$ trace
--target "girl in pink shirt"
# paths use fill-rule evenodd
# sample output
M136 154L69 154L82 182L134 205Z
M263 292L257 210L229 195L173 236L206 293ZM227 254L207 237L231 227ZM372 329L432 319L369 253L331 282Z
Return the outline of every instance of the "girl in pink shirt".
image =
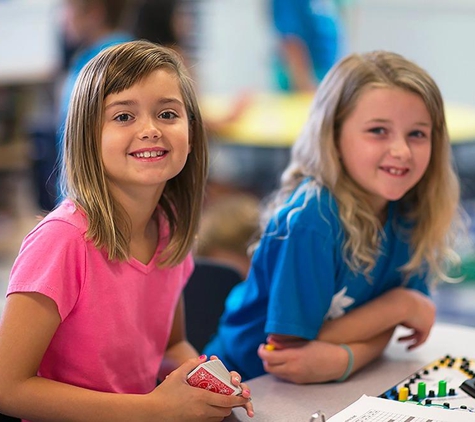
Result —
M227 396L188 386L186 375L204 360L186 340L183 312L182 291L194 267L190 251L199 221L208 162L207 144L193 86L180 60L171 50L143 41L135 41L109 48L90 61L82 71L74 88L65 129L63 175L63 189L66 200L43 220L25 239L12 271L0 328L0 412L28 420L69 421L155 421L159 420L200 421L222 420L236 407L243 406L249 416L253 415L248 386L241 384L243 396ZM233 371L233 384L240 385L240 376ZM156 379L164 380L156 387Z

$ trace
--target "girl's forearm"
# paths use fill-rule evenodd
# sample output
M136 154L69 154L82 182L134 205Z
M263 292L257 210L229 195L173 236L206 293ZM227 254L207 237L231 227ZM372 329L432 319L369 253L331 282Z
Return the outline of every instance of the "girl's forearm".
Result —
M380 334L365 342L351 343L349 345L353 353L354 357L354 362L353 369L352 373L362 368L377 358L382 354L390 340L394 331L395 330L391 329Z
M196 349L186 340L185 315L184 311L185 307L183 294L182 294L176 308L172 327L167 347L159 372L158 377L162 380L171 372L183 364L187 360L198 356Z
M325 361L325 367L315 372L319 375L313 382L323 382L337 380L341 377L346 377L361 369L380 356L383 352L391 338L394 330L389 330L366 341L346 344L345 347L337 347L332 353L332 358ZM321 349L323 343L317 341ZM346 351L343 355L343 361L341 352L346 349ZM347 372L350 366L351 370L348 374ZM348 348L350 349L348 353Z
M197 357L198 353L194 347L186 340L182 340L169 347L165 353L159 373L159 379L163 379L171 372L177 368L184 363L188 359Z
M411 307L413 302L410 290L402 288L396 288L351 311L340 318L325 322L322 327L318 335L317 339L323 341L334 343L348 343L363 342L394 328L405 320L411 311Z
M34 377L13 388L2 400L0 412L29 420L44 420L62 422L67 421L76 422L128 422L132 420L143 421L153 420L149 413L154 406L154 413L158 414L159 403L153 404L147 404L150 400L149 395L102 393L38 377Z

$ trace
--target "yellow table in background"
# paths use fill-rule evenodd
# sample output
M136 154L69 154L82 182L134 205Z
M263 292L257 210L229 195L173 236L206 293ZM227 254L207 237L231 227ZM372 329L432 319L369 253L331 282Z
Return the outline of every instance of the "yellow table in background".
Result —
M313 95L307 94L256 94L252 98L248 107L237 120L223 127L216 135L227 142L256 147L290 147L294 142L304 124L307 119ZM228 114L231 107L230 98L222 97L209 97L202 101L203 116L218 119Z
M446 118L450 139L452 144L456 144L468 142L475 142L475 107L465 105L449 104L446 105Z
M252 99L249 106L237 120L225 126L218 132L217 136L228 142L251 146L268 147L290 147L295 141L308 118L313 94L288 94L271 93L267 94L256 94ZM456 143L475 141L475 107L465 105L448 103L446 107L446 116L451 142ZM226 115L231 108L231 97L205 97L202 101L203 117L218 118Z

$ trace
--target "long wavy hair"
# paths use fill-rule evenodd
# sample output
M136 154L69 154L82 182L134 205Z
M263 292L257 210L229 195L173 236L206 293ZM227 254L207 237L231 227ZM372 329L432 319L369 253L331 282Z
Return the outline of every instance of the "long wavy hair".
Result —
M158 69L167 69L175 73L178 79L189 122L189 135L191 150L183 170L176 176L168 181L157 205L166 218L169 228L169 241L159 258L158 265L162 267L174 265L182 261L192 246L199 223L208 168L208 148L201 115L192 82L180 58L173 50L145 41L132 41L106 49L88 63L80 73L73 91L65 128L62 174L62 194L72 199L85 213L88 219L87 238L91 239L97 248L103 248L107 251L109 259L127 260L129 256L129 246L131 226L129 217L123 208L111 194L101 156L101 138L105 101L107 96L127 89Z
M377 51L364 54L352 54L343 59L333 67L319 86L310 111L310 116L300 136L292 148L290 163L282 175L280 188L269 203L261 221L262 228L305 177L314 178L316 186L325 186L332 192L338 204L340 217L345 232L344 253L346 261L353 271L361 271L368 275L375 266L379 250L382 224L372 210L367 193L353 181L339 159L338 146L342 125L354 109L361 94L369 89L378 87L397 88L419 95L424 102L432 120L432 150L429 165L423 177L399 202L398 208L411 223L410 242L413 252L411 258L401 269L407 276L425 266L435 278L448 280L446 264L450 262L458 262L459 258L453 248L456 235L463 226L459 208L460 187L452 165L451 151L445 118L443 100L439 89L427 72L398 54L382 51Z

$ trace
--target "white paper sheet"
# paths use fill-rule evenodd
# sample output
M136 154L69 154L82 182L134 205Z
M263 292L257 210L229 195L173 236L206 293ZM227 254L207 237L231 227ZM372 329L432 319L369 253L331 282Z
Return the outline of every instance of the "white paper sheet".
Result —
M467 411L458 410L444 409L437 407L432 407L367 396L363 395L360 399L329 419L328 422L475 422L475 413Z

